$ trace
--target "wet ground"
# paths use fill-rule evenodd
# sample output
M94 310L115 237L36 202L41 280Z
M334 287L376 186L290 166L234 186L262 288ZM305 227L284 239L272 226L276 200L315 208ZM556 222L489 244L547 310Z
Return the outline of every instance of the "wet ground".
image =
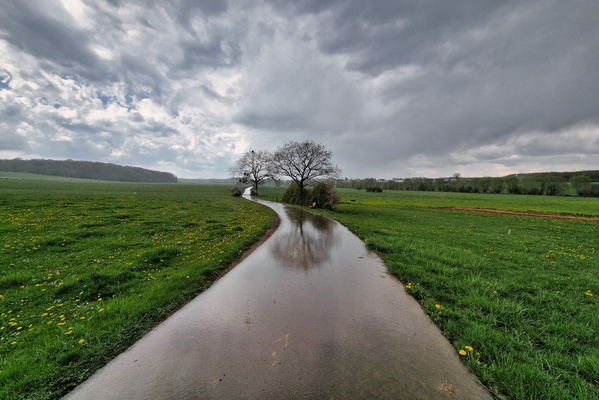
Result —
M406 294L401 283L389 274L380 259L366 250L362 242L341 225L331 220L294 208L274 203L265 203L281 216L281 224L272 237L216 283L71 393L67 399L304 399L492 399L460 362L458 355L413 299Z

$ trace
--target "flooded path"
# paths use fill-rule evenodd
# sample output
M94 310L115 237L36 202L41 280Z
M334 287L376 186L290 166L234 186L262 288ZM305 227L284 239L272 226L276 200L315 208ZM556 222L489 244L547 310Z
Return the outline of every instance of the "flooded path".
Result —
M458 355L413 299L406 294L401 283L389 274L380 259L366 250L362 242L337 222L298 209L275 203L262 202L279 213L282 222L276 232L258 249L222 278L66 397L70 399L337 399L492 399L460 362Z

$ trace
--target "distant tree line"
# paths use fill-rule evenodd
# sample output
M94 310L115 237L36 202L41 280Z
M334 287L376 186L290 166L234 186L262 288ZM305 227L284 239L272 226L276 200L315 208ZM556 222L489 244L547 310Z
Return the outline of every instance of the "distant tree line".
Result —
M474 193L501 193L557 196L562 195L576 195L588 197L599 197L599 171L580 171L580 172L546 173L515 175L503 177L464 178L457 174L449 178L412 178L389 180L378 180L374 178L337 180L335 185L339 188L351 188L373 192L389 190L427 191Z
M68 160L49 160L43 159L23 160L18 158L10 160L0 160L0 171L29 173L67 177L74 178L129 182L158 183L175 183L179 180L173 173L156 171L136 167L124 166L108 163Z

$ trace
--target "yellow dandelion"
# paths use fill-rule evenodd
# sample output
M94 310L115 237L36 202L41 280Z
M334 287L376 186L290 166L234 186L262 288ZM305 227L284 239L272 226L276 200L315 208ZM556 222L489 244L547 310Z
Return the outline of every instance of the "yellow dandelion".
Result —
M473 351L473 348L470 346L465 346L464 348L469 351Z
M85 318L84 316L80 318L80 320L84 320L86 317Z
M74 332L72 331L69 331L65 332L65 335L70 335Z
M80 339L78 342L80 344L82 344L86 341L84 339Z
M460 350L459 353L461 356L465 356L467 354L465 350Z
M443 307L441 305L437 304L434 306L438 309L442 309Z

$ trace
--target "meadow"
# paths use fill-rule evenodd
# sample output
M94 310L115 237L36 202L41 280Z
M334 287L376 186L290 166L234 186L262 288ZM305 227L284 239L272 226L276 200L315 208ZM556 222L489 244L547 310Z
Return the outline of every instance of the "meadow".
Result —
M457 207L540 212L561 215L599 216L599 199L592 198L392 191L369 193L352 189L338 189L343 201L335 211L318 211L343 223L384 260L390 271L404 283L407 292L415 298L452 343L464 362L498 399L599 399L599 315L598 306L599 286L599 222L553 219L444 210L431 207ZM276 200L281 198L282 188L266 187L261 190L262 198Z
M46 177L27 174L0 174L0 399L52 399L59 398L129 346L186 302L207 288L216 277L264 234L275 217L272 211L244 199L231 197L228 185L114 183Z

